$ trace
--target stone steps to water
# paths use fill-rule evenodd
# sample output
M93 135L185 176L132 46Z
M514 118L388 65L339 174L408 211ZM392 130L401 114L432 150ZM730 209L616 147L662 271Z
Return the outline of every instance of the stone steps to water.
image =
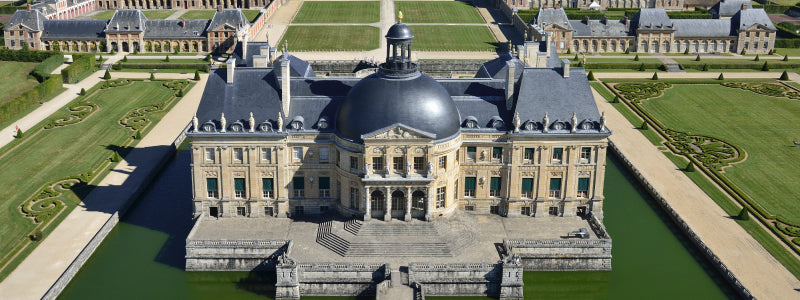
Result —
M446 243L351 243L346 254L343 256L350 257L368 257L381 256L404 257L452 257L449 247Z

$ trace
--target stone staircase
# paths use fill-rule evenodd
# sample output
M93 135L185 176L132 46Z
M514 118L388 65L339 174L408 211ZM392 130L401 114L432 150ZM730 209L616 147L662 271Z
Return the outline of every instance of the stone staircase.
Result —
M365 223L361 221L353 219L343 222L343 229L335 232L333 228L334 222L333 218L327 216L318 226L316 242L320 245L343 257L381 257L385 256L396 257L453 257L450 246L447 242L438 237L437 229L429 223L408 224L399 222L395 223L369 222ZM404 243L396 241L407 239Z
M400 257L452 257L449 247L446 243L377 243L351 243L345 257L379 257L383 256Z
M350 247L350 242L340 237L332 232L332 219L328 218L321 223L318 227L316 242L321 245L330 250L340 255L341 256L345 256L348 251Z
M435 227L429 223L415 224L407 224L403 223L399 224L370 222L366 225L362 225L355 235L362 236L437 236L438 233Z

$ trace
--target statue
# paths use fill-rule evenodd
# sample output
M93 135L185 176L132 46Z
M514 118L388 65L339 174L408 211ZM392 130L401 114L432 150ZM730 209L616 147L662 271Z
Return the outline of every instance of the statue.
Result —
M281 114L279 111L277 121L278 131L278 132L282 132L283 130L283 119Z
M199 121L196 115L197 114L195 114L192 119L193 128L193 132L198 132L199 128Z
M514 117L513 122L514 128L513 132L519 132L519 129L521 125L521 122L518 111L517 113L516 111Z
M600 131L601 131L605 130L606 126L606 119L603 111L600 118Z
M252 112L250 112L249 123L249 132L254 132L255 126L255 120Z
M402 23L403 14L402 11L398 11L398 23Z
M578 123L577 125L578 120L577 119L575 111L574 113L573 111L573 115L571 119L571 132L576 132L577 128Z
M412 169L412 165L411 162L407 162L406 165L406 175L411 174Z
M223 112L221 115L220 121L221 125L221 132L226 132L226 125L227 123Z
M427 171L427 177L431 177L433 174L433 164L432 162L428 162Z
M547 111L543 119L543 132L547 133L546 132L548 131L549 123L549 119Z
M368 177L370 174L370 163L366 162L365 161L364 167L364 171L363 169L365 177Z
M388 176L388 175L390 171L389 163L387 162L385 162L384 166L384 170L387 176Z

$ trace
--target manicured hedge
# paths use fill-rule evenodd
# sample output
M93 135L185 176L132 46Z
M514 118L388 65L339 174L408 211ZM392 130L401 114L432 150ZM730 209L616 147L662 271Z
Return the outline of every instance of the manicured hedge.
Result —
M796 33L794 26L787 26L784 21L781 23L775 24L776 28L778 31L777 35L779 36L777 37L788 38L800 38L800 34Z
M41 62L53 55L60 54L60 52L54 51L43 51L23 49L22 50L0 49L0 61L10 61L33 62Z
M681 69L686 69L703 70L703 65L708 65L708 69L746 69L761 70L764 64L760 62L732 63L704 63L685 63L681 64ZM800 67L800 63L787 63L775 61L769 63L769 67L773 69L785 69L796 68Z
M32 70L31 75L35 77L40 82L42 82L51 76L51 72L57 68L64 63L64 56L60 54L58 55L54 55L48 58L43 61Z
M675 19L712 19L712 15L709 13L696 12L686 11L671 11L667 12L667 14L670 18Z
M0 106L0 119L8 120L22 112L26 111L33 107L38 106L42 100L48 97L54 92L59 91L62 86L62 80L61 75L56 74L51 76L38 85L8 102Z
M61 71L64 83L72 84L77 82L84 78L96 70L96 65L95 58L94 54L74 54L72 64Z
M13 15L17 10L24 10L28 7L26 6L0 6L0 14L9 14Z
M663 63L615 63L593 62L587 62L584 66L584 68L589 69L622 69L637 70L644 66L645 69L663 69Z
M202 63L189 63L181 64L175 63L153 64L124 63L117 63L112 66L113 70L130 69L184 69L197 70L205 72L209 72L209 65Z
M800 48L800 38L795 38L793 39L776 39L775 42L775 47L778 48Z

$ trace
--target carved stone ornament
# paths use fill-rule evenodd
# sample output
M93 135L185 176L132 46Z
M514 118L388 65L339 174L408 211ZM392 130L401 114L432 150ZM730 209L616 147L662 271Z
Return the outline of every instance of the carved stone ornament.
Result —
M551 177L559 177L563 176L563 172L551 172Z
M380 147L377 147L373 148L373 153L383 153L383 149Z
M402 148L398 147L397 146L394 150L395 153L402 153L405 151Z
M491 174L494 175L500 175L501 173L502 172L498 171L494 170L496 171L491 171Z
M261 176L266 177L272 177L274 176L274 172L272 171L261 171Z
M245 172L232 172L232 175L235 177L243 177L245 176Z
M419 147L414 150L414 152L419 154L424 153L424 149Z
M580 176L590 176L592 173L589 171L579 171L578 174Z
M411 138L412 134L407 131L402 129L398 127L396 127L379 134L378 134L374 137L378 138L383 139L390 139Z
M218 176L218 172L214 171L205 171L204 174L205 177L216 177Z
M536 172L523 172L519 174L526 177L531 177L535 176Z

